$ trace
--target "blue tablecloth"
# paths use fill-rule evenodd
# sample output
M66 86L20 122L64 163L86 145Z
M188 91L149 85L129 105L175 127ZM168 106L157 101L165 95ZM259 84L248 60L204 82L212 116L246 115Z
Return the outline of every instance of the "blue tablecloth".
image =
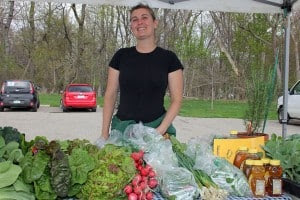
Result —
M256 198L242 197L238 197L230 196L226 199L229 200L292 200L292 198L285 194L284 194L280 197L271 197L267 196L262 198ZM164 199L159 193L155 193L154 198L154 200L164 200Z

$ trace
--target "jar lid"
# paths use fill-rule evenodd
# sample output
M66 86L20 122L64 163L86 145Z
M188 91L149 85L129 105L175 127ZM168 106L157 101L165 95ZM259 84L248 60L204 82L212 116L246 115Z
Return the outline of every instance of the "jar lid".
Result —
M238 131L236 130L231 130L230 133L232 135L237 135Z
M259 166L263 166L263 162L260 160L254 160L253 166L254 165Z
M249 148L249 153L254 153L254 154L258 153L258 150L254 148L250 149Z
M253 165L254 164L254 160L248 159L245 161L246 166L247 165Z
M270 164L274 166L279 166L280 164L280 160L270 160Z
M247 151L249 149L245 146L240 146L238 149L238 150Z
M264 163L262 164L269 164L270 163L270 159L268 158L263 158L260 160Z

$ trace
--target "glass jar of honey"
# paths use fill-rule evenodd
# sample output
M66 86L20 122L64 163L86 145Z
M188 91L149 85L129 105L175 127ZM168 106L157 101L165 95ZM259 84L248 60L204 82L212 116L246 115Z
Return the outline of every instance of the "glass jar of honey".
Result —
M248 156L248 154L247 147L243 146L241 146L236 153L233 164L238 168L242 170L243 168L244 163Z
M254 160L247 159L245 162L244 166L243 167L243 172L247 179L249 178L251 171L254 161Z
M263 162L260 160L255 160L253 164L249 178L249 184L254 196L257 197L264 197L265 195L265 185L266 187L264 175L265 173L265 169L263 166Z
M236 139L237 137L238 131L234 130L231 130L230 133L230 137L228 138L232 139Z
M266 185L269 177L269 174L270 160L269 158L264 158L260 159L262 160L264 168L265 168L265 177Z
M260 158L257 153L258 153L258 150L254 148L250 148L252 149L249 149L248 154L248 159L256 160L260 160Z
M274 196L274 197L283 195L282 194L282 176L283 170L281 166L280 165L280 160L270 160L269 175L269 176L266 189L269 196Z

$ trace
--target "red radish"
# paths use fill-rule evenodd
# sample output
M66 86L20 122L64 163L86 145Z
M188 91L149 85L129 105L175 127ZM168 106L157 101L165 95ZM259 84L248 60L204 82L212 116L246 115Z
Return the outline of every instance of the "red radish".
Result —
M138 153L141 159L142 157L143 159L144 153L143 149L142 151L141 149Z
M133 190L135 194L140 195L142 192L142 190L140 186L134 186Z
M143 160L141 159L137 161L139 162L138 163L141 165L143 165Z
M150 165L146 164L145 168L149 170L149 171L153 169L152 168Z
M136 174L134 178L133 179L133 180L137 180L139 184L140 180L141 182L142 176L140 174Z
M138 196L134 193L130 193L128 196L128 200L138 200Z
M148 180L148 177L146 176L142 176L142 181L146 182L147 184Z
M158 185L158 181L154 178L151 178L148 182L149 187L152 189L153 189Z
M146 200L146 195L147 194L143 193L141 194L139 199L142 200Z
M139 153L135 152L134 151L131 155L132 158L136 161L140 160L141 158Z
M131 182L133 186L137 186L139 183L140 182L136 179L133 179L135 180L131 180L133 181Z
M149 169L145 168L141 169L141 175L143 176L147 176L149 173Z
M151 170L148 175L151 179L152 178L156 176L156 173L155 172Z
M146 193L146 200L152 200L153 198L153 193L149 191L149 192Z
M143 168L140 164L137 168L140 172Z
M124 189L124 191L128 196L131 192L132 193L133 190L131 185L126 185Z
M140 181L141 183L142 177L140 174L136 174L136 175L133 179L131 183L132 183L133 186L135 186L139 185Z
M143 191L147 186L147 182L141 181L140 186L140 187Z

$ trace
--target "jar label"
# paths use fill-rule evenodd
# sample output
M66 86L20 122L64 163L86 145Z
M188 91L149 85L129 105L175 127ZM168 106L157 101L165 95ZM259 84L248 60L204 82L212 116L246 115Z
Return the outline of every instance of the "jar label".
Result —
M282 194L282 183L281 179L273 179L273 192L272 193L276 195L278 195Z
M264 196L265 194L265 180L256 180L255 195L260 196Z

